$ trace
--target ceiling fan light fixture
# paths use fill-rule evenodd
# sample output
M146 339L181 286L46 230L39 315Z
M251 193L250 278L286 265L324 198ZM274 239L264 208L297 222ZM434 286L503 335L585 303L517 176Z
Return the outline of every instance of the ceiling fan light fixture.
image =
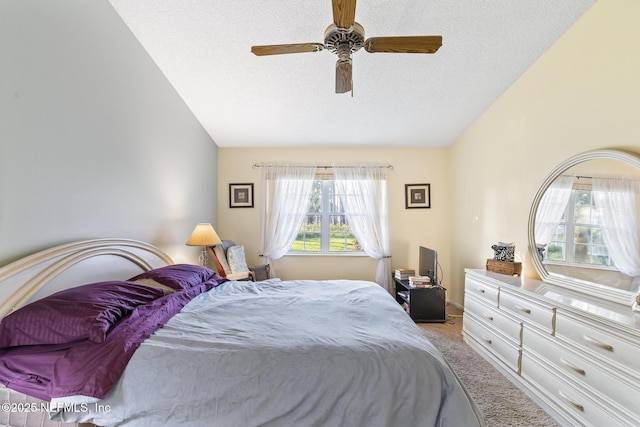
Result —
M347 44L350 48L350 52L353 53L357 51L363 47L365 42L364 29L361 25L356 22L351 28L351 31L346 31L337 27L333 23L326 29L325 33L324 48L336 54L338 49L341 45Z
M375 37L365 40L364 27L355 21L355 14L356 0L332 0L332 5L334 22L325 29L324 44L316 43L305 43L278 45L272 45L252 46L252 52L257 56L309 52L315 52L326 49L338 55L336 66L336 93L352 92L352 64L351 55L362 48L369 53L383 52L396 53L435 53L442 44L442 36L407 36Z

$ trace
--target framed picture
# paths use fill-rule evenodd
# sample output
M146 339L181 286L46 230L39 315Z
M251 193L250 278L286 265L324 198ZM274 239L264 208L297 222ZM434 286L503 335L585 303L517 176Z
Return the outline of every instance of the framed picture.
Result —
M253 208L254 204L253 183L244 183L242 184L229 184L229 204L230 208Z
M430 184L405 184L405 209L416 208L431 208L430 199Z

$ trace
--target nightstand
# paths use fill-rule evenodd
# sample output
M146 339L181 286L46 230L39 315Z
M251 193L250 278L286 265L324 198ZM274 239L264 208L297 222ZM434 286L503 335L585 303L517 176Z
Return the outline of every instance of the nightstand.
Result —
M407 303L407 311L411 318L416 322L439 322L441 323L446 321L445 307L446 305L445 288L438 286L423 288L409 287L409 280L399 280L394 277L396 295L396 299L400 304Z

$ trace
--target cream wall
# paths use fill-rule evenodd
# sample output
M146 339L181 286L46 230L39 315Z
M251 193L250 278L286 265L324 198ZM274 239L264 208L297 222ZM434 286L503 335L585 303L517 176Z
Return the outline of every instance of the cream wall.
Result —
M220 147L219 151L218 200L218 232L221 237L245 245L249 263L258 263L259 208L259 169L251 167L254 163L285 162L325 165L337 161L341 163L370 163L391 164L394 168L388 171L389 215L392 258L392 267L418 267L418 246L423 245L438 249L442 266L445 288L449 284L451 260L450 255L451 200L449 170L450 162L449 149L380 148L272 148L268 149L256 148L237 149ZM377 262L367 257L305 256L286 256L273 263L279 277L286 279L319 279L342 278L374 280ZM405 209L404 184L431 183L431 209ZM229 183L254 183L256 195L256 208L229 208Z
M451 149L453 209L452 248L456 255L452 260L454 287L451 298L462 302L464 267L481 268L492 254L491 244L499 240L515 242L517 251L525 258L527 246L527 226L530 204L538 187L552 168L574 154L593 149L618 147L640 151L640 77L640 56L638 48L640 41L640 2L633 0L600 0L477 121ZM525 259L526 274L535 275L532 264Z

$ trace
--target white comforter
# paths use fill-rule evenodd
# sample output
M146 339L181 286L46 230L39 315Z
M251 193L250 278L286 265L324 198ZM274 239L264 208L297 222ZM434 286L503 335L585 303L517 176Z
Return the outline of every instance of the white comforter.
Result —
M448 364L389 294L376 284L362 281L270 281L262 282L227 282L197 297L139 347L116 386L105 399L95 403L80 396L55 401L56 416L66 421L89 421L98 425L147 426L395 426L482 426L481 415Z

